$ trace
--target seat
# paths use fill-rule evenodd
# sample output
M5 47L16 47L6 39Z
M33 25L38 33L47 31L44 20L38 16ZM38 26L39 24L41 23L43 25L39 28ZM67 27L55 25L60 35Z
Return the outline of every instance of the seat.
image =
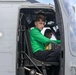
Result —
M28 58L29 62L29 63L26 62L24 66L35 66L36 68L40 73L43 73L43 75L47 75L46 67L49 66L53 66L51 65L58 66L60 64L57 62L43 62L39 60L38 60L35 58L34 58L31 47L29 35L29 28L27 29L25 29L25 33L24 34L27 47L27 53L23 52L21 53L24 53L27 58ZM42 67L42 70L44 72L41 72L41 70L37 67ZM53 74L52 73L52 75L53 75Z

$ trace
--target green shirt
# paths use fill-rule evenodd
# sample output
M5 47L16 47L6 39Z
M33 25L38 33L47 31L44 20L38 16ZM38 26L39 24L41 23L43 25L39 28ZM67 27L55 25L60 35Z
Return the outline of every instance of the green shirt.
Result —
M30 39L33 53L34 53L40 50L43 51L45 48L44 44L55 43L55 44L60 43L60 40L51 40L43 35L42 34L40 30L34 27L35 28L31 28L29 32L30 34Z

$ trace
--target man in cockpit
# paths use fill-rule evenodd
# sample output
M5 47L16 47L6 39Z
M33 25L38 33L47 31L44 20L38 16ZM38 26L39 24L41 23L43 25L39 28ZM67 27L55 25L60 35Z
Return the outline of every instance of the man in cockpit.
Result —
M59 62L60 60L60 49L58 48L54 50L45 50L45 48L44 44L55 43L53 44L58 44L62 41L58 40L51 40L43 35L42 36L41 31L44 27L45 21L45 17L42 15L37 15L37 16L34 22L35 26L36 27L31 28L29 32L30 34L30 39L32 48L32 52L33 52L35 58L41 61L52 62Z

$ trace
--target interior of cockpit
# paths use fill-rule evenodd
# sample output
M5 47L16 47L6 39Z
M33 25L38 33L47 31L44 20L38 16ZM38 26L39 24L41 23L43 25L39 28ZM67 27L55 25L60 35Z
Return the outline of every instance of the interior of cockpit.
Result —
M29 73L29 72L27 68L31 68L30 69L31 72L31 69L34 69L34 73L36 69L37 71L38 72L45 75L50 75L50 71L51 69L51 75L55 75L53 73L54 71L52 66L51 66L51 68L49 64L42 62L38 60L34 59L31 48L29 37L29 29L32 27L34 27L34 20L36 16L36 15L41 14L45 16L46 17L45 26L44 28L48 28L48 27L53 31L54 35L54 37L58 40L60 40L60 32L58 24L56 22L56 13L53 9L49 9L45 8L46 9L42 8L44 9L40 8L27 8L29 9L25 8L21 8L20 10L19 17L18 34L17 35L19 38L17 42L17 54L18 52L17 57L17 66L18 66L20 70L18 72L19 75L21 74L23 75L27 74L26 75L30 74ZM53 45L51 45L52 47L50 48L54 48L53 49L57 47L60 47L60 45L51 44ZM58 65L60 64L58 63L54 63L50 64L53 65L53 66ZM25 68L24 67L27 69L24 70L21 68ZM47 67L47 73L46 71L45 71L46 67ZM24 74L23 74L23 71L25 72L24 73ZM49 69L48 67L50 67L50 69ZM43 66L46 65L47 65L47 66ZM45 64L42 64L43 63Z

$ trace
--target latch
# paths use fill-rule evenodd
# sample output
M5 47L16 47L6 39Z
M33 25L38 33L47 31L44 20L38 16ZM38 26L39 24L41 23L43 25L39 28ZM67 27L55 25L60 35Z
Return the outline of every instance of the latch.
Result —
M71 65L71 75L76 75L76 65Z

